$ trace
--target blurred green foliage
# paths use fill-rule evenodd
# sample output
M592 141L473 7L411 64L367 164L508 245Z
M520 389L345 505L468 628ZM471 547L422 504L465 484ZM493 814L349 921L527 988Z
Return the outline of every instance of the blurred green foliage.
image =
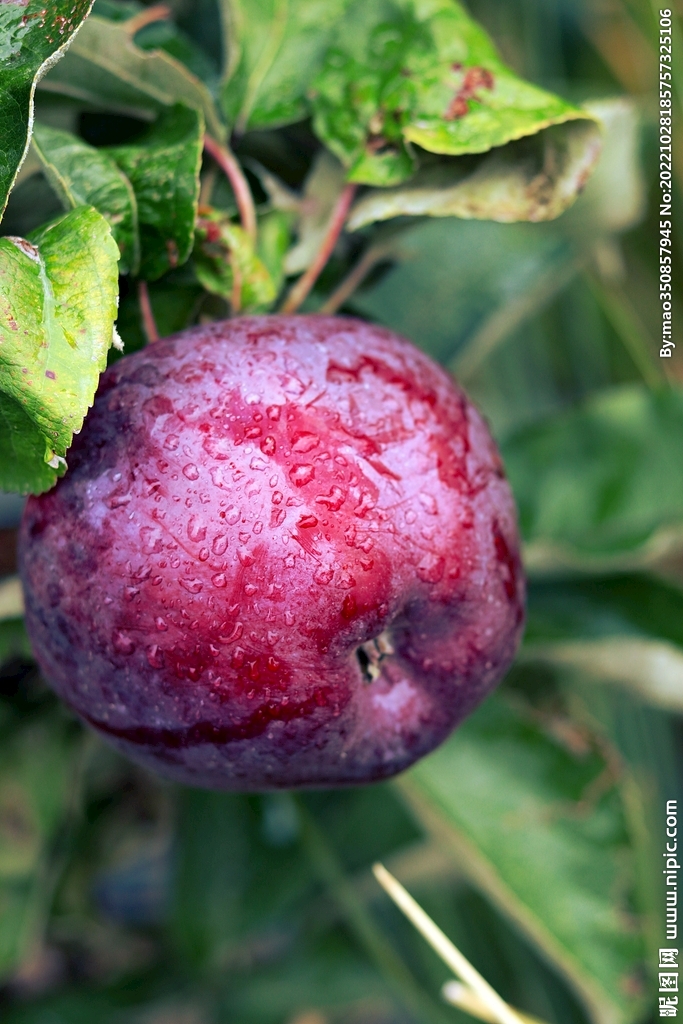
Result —
M19 618L0 620L0 1017L9 1024L396 1024L467 1019L439 997L449 972L382 894L368 868L381 858L506 1000L550 1024L630 1024L654 1013L656 952L664 937L660 855L664 800L683 799L680 713L683 709L683 497L681 357L658 359L655 20L647 1L471 0L469 6L514 72L574 103L619 99L591 105L606 126L603 160L584 194L567 214L546 225L400 216L388 225L345 233L306 304L311 311L329 304L400 330L460 376L494 426L519 503L530 581L528 630L520 658L499 692L435 753L394 783L348 791L248 796L185 790L160 782L87 735L47 691L33 662ZM328 211L338 185L320 186L320 142L305 117L308 99L286 63L271 65L280 105L269 100L255 55L259 34L283 5L261 1L231 72L220 81L221 27L248 5L227 0L174 0L174 20L141 27L132 50L120 25L142 5L98 0L93 21L36 97L46 161L65 178L57 131L106 150L131 178L141 210L148 174L134 177L147 120L175 101L201 107L209 124L220 108L247 130L232 139L257 200L261 234L257 253L278 288L293 271L285 250L298 244L296 271L307 266L301 243L319 231L311 196ZM208 296L193 257L148 286L161 335L227 312L225 288ZM10 197L2 234L27 234L58 211L34 161ZM129 352L145 343L134 279L123 277L118 325ZM178 246L189 254L194 180L178 183ZM200 200L232 217L235 197L204 167ZM314 4L326 31L302 21L309 58L317 61L336 6ZM136 207L100 149L104 170L128 213ZM149 278L168 265L168 247L154 238ZM188 161L198 163L198 127L187 107ZM338 290L364 260L355 290ZM119 79L105 60L109 51L125 72ZM285 32L299 32L300 1ZM677 164L676 201L679 205L683 165ZM154 173L165 170L162 145ZM149 84L164 78L163 96Z

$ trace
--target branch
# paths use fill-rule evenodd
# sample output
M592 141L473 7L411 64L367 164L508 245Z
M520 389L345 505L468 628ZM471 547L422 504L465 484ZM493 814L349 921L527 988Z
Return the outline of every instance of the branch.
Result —
M148 343L152 343L158 341L160 337L154 316L148 291L147 282L143 280L138 280L138 297L144 332Z
M248 183L240 166L234 155L227 146L221 144L207 134L204 137L204 150L213 158L223 171L228 179L234 193L240 217L242 227L254 243L256 237L256 214L253 198Z
M372 869L377 881L449 968L461 979L483 1004L497 1024L522 1024L516 1011L506 1003L419 905L401 884L386 869L381 863L375 863Z
M158 21L167 20L171 17L171 9L166 3L160 3L147 8L143 10L139 13L126 20L123 27L131 38L139 31L148 25Z
M373 268L393 251L391 245L374 245L369 247L327 300L320 309L320 313L327 314L333 314L341 307L362 283L368 274Z
M293 286L282 307L281 312L294 314L308 295L330 257L342 231L358 186L349 182L344 188L334 208L322 243L312 263L306 271Z

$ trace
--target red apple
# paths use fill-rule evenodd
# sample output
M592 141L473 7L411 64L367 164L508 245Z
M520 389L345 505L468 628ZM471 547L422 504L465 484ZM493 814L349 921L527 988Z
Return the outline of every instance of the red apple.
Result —
M522 628L524 592L513 503L494 444L480 415L446 373L413 346L385 329L350 319L312 316L268 316L237 319L188 330L123 359L105 373L93 408L69 455L69 471L52 491L28 502L21 530L20 555L29 635L46 680L81 717L126 754L171 778L203 787L243 790L364 783L394 775L434 748L495 685L513 658Z

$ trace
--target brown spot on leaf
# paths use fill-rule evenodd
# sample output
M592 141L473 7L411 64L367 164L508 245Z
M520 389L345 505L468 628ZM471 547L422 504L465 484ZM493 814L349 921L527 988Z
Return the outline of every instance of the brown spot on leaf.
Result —
M448 121L459 119L469 113L469 100L480 100L476 90L483 88L493 90L495 82L494 75L487 69L480 66L474 66L466 70L461 87L453 98L444 115L444 119ZM461 64L452 64L452 69L459 72L462 68Z
M166 246L169 264L172 269L178 266L179 256L176 242L172 239L166 239Z

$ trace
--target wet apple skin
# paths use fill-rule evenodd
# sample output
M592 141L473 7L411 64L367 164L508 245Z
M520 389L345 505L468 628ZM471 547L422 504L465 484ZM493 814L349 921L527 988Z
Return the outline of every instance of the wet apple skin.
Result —
M514 657L523 626L524 589L514 505L494 443L481 416L450 377L416 348L385 329L351 319L315 316L267 316L236 319L191 329L122 359L104 374L94 405L68 456L69 471L51 492L28 501L20 532L20 564L25 593L27 630L43 674L56 691L85 721L131 758L173 779L196 786L244 791L367 783L395 775L437 746L498 682Z

